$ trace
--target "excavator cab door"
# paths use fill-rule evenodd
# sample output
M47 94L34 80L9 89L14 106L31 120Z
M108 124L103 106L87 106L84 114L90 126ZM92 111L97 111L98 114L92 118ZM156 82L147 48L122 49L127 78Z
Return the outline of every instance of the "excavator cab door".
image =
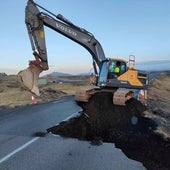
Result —
M105 86L107 81L108 70L108 66L109 62L108 61L104 61L102 65L102 67L99 74L98 82L98 86Z

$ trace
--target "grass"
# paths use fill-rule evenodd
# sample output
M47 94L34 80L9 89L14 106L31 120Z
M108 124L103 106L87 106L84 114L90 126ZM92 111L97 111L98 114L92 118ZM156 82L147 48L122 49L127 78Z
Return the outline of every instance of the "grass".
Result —
M57 90L67 93L69 95L75 95L76 90L86 87L90 86L87 84L76 84L68 83L66 84L51 84L40 87L40 89L44 89L51 88L55 90Z
M154 80L151 85L149 90L150 98L156 101L162 101L169 102L170 105L170 77L168 76L164 77L161 77L157 79Z
M7 106L12 107L24 105L32 103L31 102L31 93L26 91L22 91L18 88L13 88L9 89L4 91L5 92L0 93L0 106Z
M27 105L32 103L31 96L32 98L32 93L29 91L23 88L23 84L22 86L18 81L17 76L13 75L14 76L1 76L0 79L0 106L7 106L11 108L18 106L20 106ZM73 84L69 83L65 84L64 83L62 84L48 84L43 86L39 86L40 91L51 88L57 91L61 91L65 93L66 93L65 96L72 95L74 95L77 89L87 86L87 84ZM60 96L55 95L55 96L51 94L52 95L45 94L45 98L41 97L35 97L38 102L48 101L56 99L56 97L62 97Z
M7 106L12 107L26 105L32 103L31 98L32 94L28 91L22 88L24 87L20 85L17 80L17 76L13 75L14 76L0 76L0 106ZM156 100L165 100L165 101L170 103L170 76L165 76L167 77L162 77L153 81L153 82L150 89L149 88L149 93L150 99ZM66 97L68 95L75 95L76 90L86 87L89 87L88 83L84 84L80 83L76 83L72 84L73 83L68 83L58 84L53 83L42 86L40 86L40 90L48 89L49 88L66 93ZM52 96L48 95L47 97L49 102L50 101ZM41 102L44 98L42 97L39 101Z

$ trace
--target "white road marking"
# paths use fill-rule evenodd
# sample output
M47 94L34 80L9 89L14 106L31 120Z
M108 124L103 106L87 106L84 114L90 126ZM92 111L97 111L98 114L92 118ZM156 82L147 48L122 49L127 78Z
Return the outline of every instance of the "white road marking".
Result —
M16 149L4 157L0 159L0 165L2 163L14 155L28 146L34 142L41 137L36 137L26 143L20 147ZM82 112L80 111L78 112L74 112L76 113L71 114L70 116L63 120L63 121L67 121L71 118L79 115L80 113L79 112ZM57 126L59 124L58 122ZM55 135L58 136L60 135Z
M26 143L20 147L16 149L4 157L0 159L0 165L2 163L14 155L28 146L40 138L41 137L36 137Z
M67 121L72 118L75 117L79 116L81 111L77 111L79 112L76 112L72 114L62 121Z
M53 104L58 103L65 101L67 99L61 99L59 100L54 101L51 103L55 103Z

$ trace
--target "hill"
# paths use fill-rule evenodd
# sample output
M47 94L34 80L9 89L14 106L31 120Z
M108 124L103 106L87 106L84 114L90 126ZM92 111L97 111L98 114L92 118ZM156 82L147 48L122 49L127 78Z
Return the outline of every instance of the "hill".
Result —
M43 77L60 77L63 76L61 77L68 76L72 76L72 74L59 72L52 72L52 73L42 76Z

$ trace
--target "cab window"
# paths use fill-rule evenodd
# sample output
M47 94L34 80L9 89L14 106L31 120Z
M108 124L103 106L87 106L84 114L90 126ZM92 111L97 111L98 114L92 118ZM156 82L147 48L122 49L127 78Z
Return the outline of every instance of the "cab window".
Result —
M119 76L125 72L126 72L126 63L122 61L110 61L109 65L109 69L108 76L110 78L115 78Z

